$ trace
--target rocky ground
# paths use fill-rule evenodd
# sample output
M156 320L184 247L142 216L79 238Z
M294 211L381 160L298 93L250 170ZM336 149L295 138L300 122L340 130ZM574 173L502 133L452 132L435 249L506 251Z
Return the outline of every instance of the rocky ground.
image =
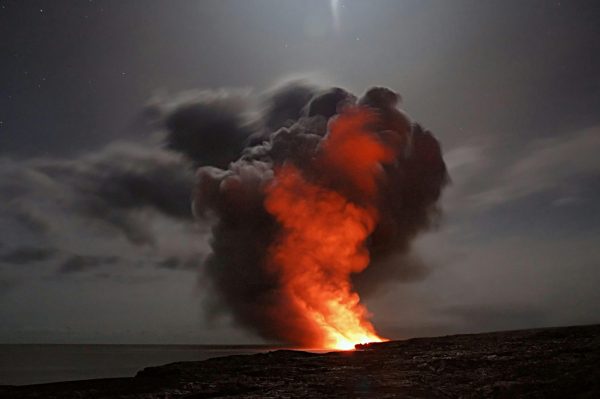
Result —
M264 354L222 357L196 362L184 362L143 369L134 378L106 379L14 387L0 387L0 398L275 398L352 398L600 398L600 325L571 327L415 339L368 345L355 351L320 354L281 350Z

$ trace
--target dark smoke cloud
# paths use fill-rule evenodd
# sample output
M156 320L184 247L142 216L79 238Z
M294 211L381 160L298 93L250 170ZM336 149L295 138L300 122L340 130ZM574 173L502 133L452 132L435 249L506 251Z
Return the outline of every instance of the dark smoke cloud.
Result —
M191 203L194 176L193 163L180 154L153 144L150 139L145 142L114 142L94 152L68 158L0 159L0 223L4 227L0 233L0 267L12 275L21 277L10 281L18 285L43 276L54 275L61 278L83 274L97 278L119 259L122 268L110 268L110 274L117 270L125 276L143 267L192 272L194 266L198 267L204 256L208 226L196 223L193 217ZM163 264L157 261L173 255L182 260L176 265L171 262ZM123 283L131 281L123 276ZM35 269L20 266L33 265Z
M26 247L19 247L21 248L16 248L4 254L0 255L0 263L6 263L16 265L24 265L44 261L53 257L58 252L50 248Z
M203 261L203 254L194 254L191 256L186 257L174 256L168 256L156 263L159 268L170 270L197 270L200 265Z
M185 154L196 165L213 165L219 167L226 168L228 164L238 158L248 138L254 131L248 115L249 109L247 95L244 91L224 90L218 91L204 91L171 101L156 102L147 107L147 115L153 115L167 127L166 148Z
M94 256L72 255L63 262L58 271L59 274L68 274L77 273L93 269L99 266L104 265L108 265L116 263L119 257L113 256Z
M72 219L77 217L87 226L105 226L121 234L136 245L155 243L154 233L147 228L143 212L154 212L169 218L186 222L192 222L191 200L193 181L193 173L189 163L184 161L179 154L164 150L123 143L116 143L96 153L73 159L38 159L30 161L14 162L4 161L0 170L0 199L3 203L5 212L9 212L14 220L36 234L52 234L52 230L59 227L50 209L58 208Z
M417 234L434 226L439 214L437 202L448 179L439 144L432 134L414 122L398 108L401 99L395 92L383 87L372 88L359 99L342 88L319 89L307 84L296 82L274 91L265 103L260 118L249 125L256 130L242 149L238 146L249 133L241 127L242 115L223 112L211 116L203 110L180 109L165 119L170 132L167 141L170 148L178 149L202 167L198 168L193 209L198 216L217 217L212 233L212 252L206 259L203 271L209 282L211 316L229 311L238 323L268 339L290 341L286 330L298 323L275 315L285 306L279 293L277 275L264 269L267 251L279 229L276 221L264 208L265 186L272 180L275 168L289 162L302 170L308 178L326 184L353 199L352 187L343 186L335 176L336 172L314 162L320 143L326 135L328 123L348 106L368 107L378 114L378 123L373 127L383 141L396 148L399 155L393 164L386 165L379 189L381 195L378 205L381 220L367 243L373 260L365 272L354 276L354 283L360 294L369 294L382 284L391 280L412 280L424 277L428 270L419 259L410 252L410 243ZM218 126L218 140L211 136L210 126ZM218 156L213 155L213 163L207 154L216 144ZM233 145L230 152L220 151L220 144ZM232 156L237 152L241 153L237 160Z
M294 81L286 84L268 93L264 108L263 122L265 127L271 132L275 131L282 127L288 127L294 124L305 112L305 108L309 102L318 91L317 87L302 81Z
M74 161L53 161L37 164L37 170L46 174L50 177L69 184L80 195L75 200L80 204L79 209L88 215L100 218L107 216L111 211L149 208L174 218L187 219L191 216L190 199L191 176L184 164L177 156L157 150L141 149L125 145L111 147L100 154Z

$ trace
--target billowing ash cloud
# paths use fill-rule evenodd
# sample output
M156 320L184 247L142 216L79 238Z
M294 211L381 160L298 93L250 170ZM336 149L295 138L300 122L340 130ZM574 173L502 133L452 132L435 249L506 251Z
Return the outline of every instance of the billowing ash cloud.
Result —
M377 225L367 241L367 247L371 255L370 265L363 273L353 275L353 284L360 294L367 295L385 282L395 279L411 280L422 277L427 269L410 250L411 240L420 232L432 227L439 213L437 203L448 177L439 144L433 135L399 109L400 96L384 87L371 88L360 99L341 88L322 90L297 81L274 91L266 101L260 120L250 124L243 124L244 117L222 103L215 109L204 104L181 108L167 116L166 124L169 129L168 146L189 155L198 166L194 200L194 213L199 217L216 217L212 232L212 251L205 261L203 271L209 281L212 315L218 315L223 311L230 312L238 323L265 338L290 343L299 343L289 329L295 314L286 311L286 299L280 291L280 275L267 267L269 250L282 228L265 207L265 190L281 167L292 164L306 179L343 195L350 202L360 203L363 197L343 174L355 167L351 163L345 164L343 153L335 159L336 165L315 161L328 136L328 128L340 115L352 109L363 109L375 113L376 119L368 127L379 141L394 149L395 159L381 166L376 184L378 193L375 205L379 216Z
M240 90L222 90L218 91L203 91L196 93L184 93L177 98L169 101L156 101L145 109L148 116L157 118L163 122L168 131L165 143L167 148L184 154L197 165L209 164L220 167L225 167L237 158L244 147L247 139L254 131L249 121L247 92Z

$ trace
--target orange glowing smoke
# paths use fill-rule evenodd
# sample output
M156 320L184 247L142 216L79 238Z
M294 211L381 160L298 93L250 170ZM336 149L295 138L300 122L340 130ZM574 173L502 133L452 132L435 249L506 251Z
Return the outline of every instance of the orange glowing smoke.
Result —
M267 189L265 204L267 211L276 217L283 229L269 251L269 268L280 277L282 292L289 304L288 310L301 316L299 320L305 324L301 330L314 332L311 336L302 337L305 346L316 348L351 349L358 343L382 341L369 321L369 315L358 294L354 291L350 280L351 274L363 271L369 264L369 254L365 242L376 226L378 218L376 207L378 179L381 175L381 164L392 162L396 152L381 141L376 132L369 130L377 120L375 114L367 109L358 107L347 110L331 123L328 135L324 138L314 163L329 173L316 181L309 181L297 167L287 164L276 170L274 181Z

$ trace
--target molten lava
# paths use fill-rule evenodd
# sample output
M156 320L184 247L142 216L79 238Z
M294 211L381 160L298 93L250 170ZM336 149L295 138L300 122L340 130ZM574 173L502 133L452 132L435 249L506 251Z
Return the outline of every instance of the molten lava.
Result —
M279 222L281 230L269 251L268 268L279 277L281 293L286 299L291 316L306 324L314 334L303 338L305 346L336 349L353 349L355 344L382 341L369 321L369 315L359 296L353 289L350 278L353 273L361 273L369 264L369 253L366 246L366 241L376 226L379 216L376 208L378 180L384 163L393 162L395 151L383 142L377 133L370 128L377 120L377 115L365 108L356 107L345 111L330 124L329 132L322 142L315 160L316 167L324 166L336 172L326 178L309 180L298 167L288 163L276 170L274 180L267 189L265 207Z

